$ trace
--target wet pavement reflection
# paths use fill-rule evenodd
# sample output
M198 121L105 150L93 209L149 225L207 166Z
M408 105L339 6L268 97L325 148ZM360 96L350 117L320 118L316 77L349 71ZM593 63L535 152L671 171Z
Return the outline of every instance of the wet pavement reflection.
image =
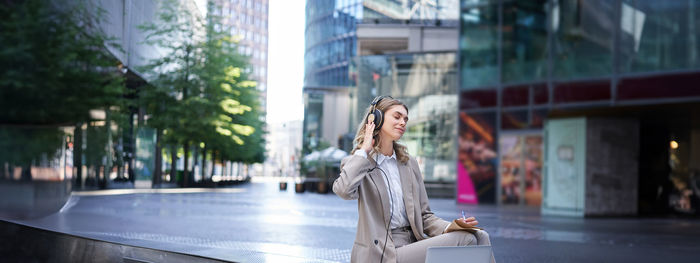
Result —
M157 189L81 192L75 192L60 212L41 218L14 221L22 224L85 237L133 245L241 262L349 262L357 221L356 202L343 200L332 194L296 193L291 189L279 192L276 179L256 179L249 183L230 188L210 189ZM699 256L697 249L700 245L700 222L690 219L594 218L590 219L555 217L541 217L537 208L457 205L452 199L431 199L431 208L438 216L449 220L461 216L461 209L478 218L484 228L490 232L497 262L562 262L623 261L652 262L672 258L679 262L691 262Z

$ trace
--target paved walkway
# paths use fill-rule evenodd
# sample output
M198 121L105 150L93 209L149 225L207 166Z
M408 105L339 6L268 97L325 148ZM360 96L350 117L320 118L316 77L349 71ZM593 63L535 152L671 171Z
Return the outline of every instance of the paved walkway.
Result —
M292 186L286 191L278 191L277 180L255 179L250 183L229 188L209 189L113 190L75 193L61 212L39 219L14 222L86 237L133 245L198 255L231 261L252 262L349 262L357 222L356 201L344 201L332 194L303 193L295 194ZM658 262L662 261L685 262L697 262L700 257L700 221L689 219L600 218L588 219L553 217L541 217L538 210L532 208L458 205L451 199L431 199L431 206L436 215L450 220L459 216L462 210L477 217L481 224L491 235L497 262Z

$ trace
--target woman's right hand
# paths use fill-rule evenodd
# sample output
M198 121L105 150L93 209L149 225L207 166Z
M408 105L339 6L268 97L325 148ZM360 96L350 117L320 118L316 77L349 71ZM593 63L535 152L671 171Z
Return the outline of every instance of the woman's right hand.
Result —
M363 149L369 156L369 153L372 149L374 144L373 131L374 133L375 126L374 122L370 121L368 117L368 122L365 127L365 131L363 143L361 147L362 151Z

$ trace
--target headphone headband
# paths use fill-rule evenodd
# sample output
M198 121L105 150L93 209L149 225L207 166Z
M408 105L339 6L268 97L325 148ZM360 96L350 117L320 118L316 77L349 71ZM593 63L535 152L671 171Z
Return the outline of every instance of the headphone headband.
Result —
M375 97L375 98L371 103L372 106L376 106L376 104L378 104L381 100L385 98L389 98L393 99L393 97L389 96L382 95L380 96Z

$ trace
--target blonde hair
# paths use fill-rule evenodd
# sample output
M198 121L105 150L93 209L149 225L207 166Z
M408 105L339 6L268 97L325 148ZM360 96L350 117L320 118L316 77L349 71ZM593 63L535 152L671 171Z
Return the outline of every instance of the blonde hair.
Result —
M365 124L367 124L368 120L367 118L372 107L370 104L365 111L363 121L359 124L356 135L354 141L355 146L351 154L353 154L361 147L364 142ZM386 113L389 108L396 105L400 105L404 107L408 114L408 109L406 105L402 102L396 99L389 97L385 97L379 101L376 105L376 109L380 110L382 113ZM398 161L404 164L408 162L410 157L406 147L394 141L393 144L393 149L395 152ZM379 138L374 142L372 151L369 152L370 156L375 153L379 153ZM373 132L373 136L378 136L380 132L379 130Z

